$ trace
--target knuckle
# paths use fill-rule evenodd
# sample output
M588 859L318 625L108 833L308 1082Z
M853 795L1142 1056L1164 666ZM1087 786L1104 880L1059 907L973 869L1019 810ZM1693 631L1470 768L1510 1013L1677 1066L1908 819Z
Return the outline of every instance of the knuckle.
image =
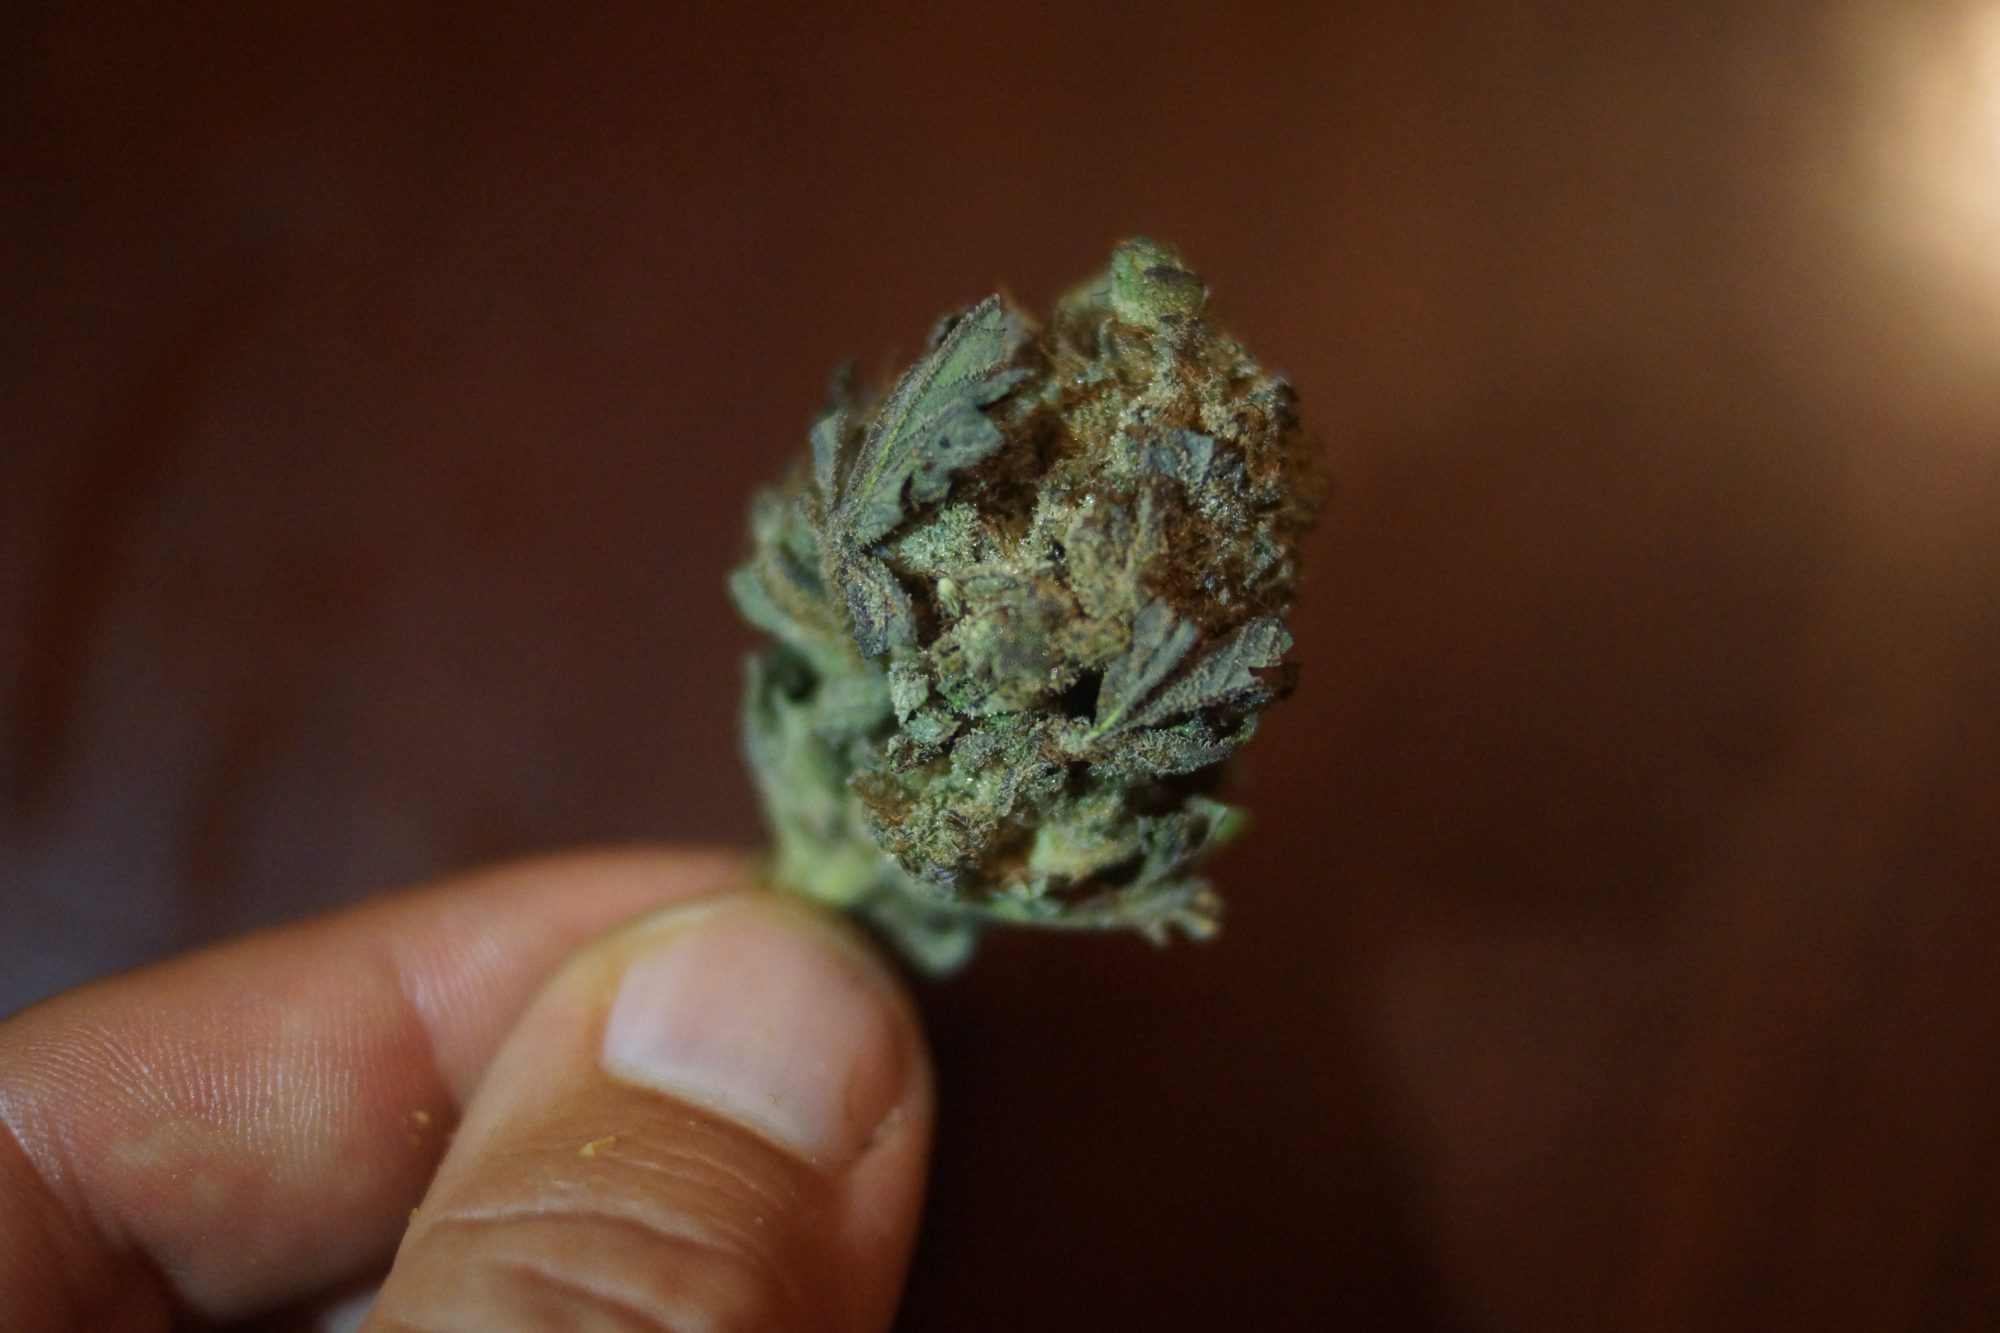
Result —
M822 1328L826 1315L815 1312L811 1234L801 1219L801 1190L778 1172L745 1165L695 1142L626 1142L584 1158L573 1136L558 1136L537 1147L518 1147L488 1161L419 1213L410 1243L384 1297L407 1291L411 1302L390 1301L392 1309L430 1308L472 1327L571 1327L639 1330L643 1333L722 1333ZM442 1303L431 1308L422 1294L435 1291Z

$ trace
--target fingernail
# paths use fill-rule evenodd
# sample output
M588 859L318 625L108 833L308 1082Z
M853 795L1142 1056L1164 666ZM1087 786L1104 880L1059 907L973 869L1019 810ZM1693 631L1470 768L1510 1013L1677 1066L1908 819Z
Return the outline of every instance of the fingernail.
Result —
M684 924L668 919L631 959L612 1004L602 1047L602 1064L614 1077L668 1094L742 1125L798 1155L820 1163L848 1163L858 1157L906 1092L913 1058L908 1031L887 981L872 962L793 909L763 902L693 910Z

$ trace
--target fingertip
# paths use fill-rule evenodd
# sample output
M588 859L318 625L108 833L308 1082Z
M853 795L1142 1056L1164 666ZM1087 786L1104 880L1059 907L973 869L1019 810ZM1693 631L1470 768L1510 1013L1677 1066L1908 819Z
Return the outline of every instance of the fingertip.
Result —
M892 971L850 928L797 901L764 891L726 892L679 904L605 937L575 956L532 1004L485 1075L383 1296L393 1314L427 1313L477 1287L481 1310L551 1309L563 1292L617 1292L620 1303L684 1321L764 1311L770 1319L727 1326L884 1328L894 1311L921 1203L933 1112L930 1062L913 1008ZM632 1243L635 1231L661 1238L657 1245ZM796 1323L810 1309L825 1318Z
M923 1057L921 1037L897 986L872 952L812 912L770 895L744 895L665 912L635 930L606 1024L600 1059L611 1076L665 1093L732 1119L814 1164L844 1167L856 1161L908 1099Z

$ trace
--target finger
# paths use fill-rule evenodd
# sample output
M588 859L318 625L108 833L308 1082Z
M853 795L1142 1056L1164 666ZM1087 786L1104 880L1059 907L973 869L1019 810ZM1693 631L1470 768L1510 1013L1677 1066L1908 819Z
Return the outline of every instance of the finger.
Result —
M256 936L73 991L0 1023L0 1305L10 1329L119 1328L124 1317L157 1327L166 1309L227 1319L306 1295L385 1262L438 1160L457 1111L504 1033L548 974L580 943L664 902L746 882L741 862L723 854L632 851L550 859L477 875Z
M930 1068L910 1005L879 962L846 928L789 899L745 894L676 908L591 947L562 970L503 1045L473 1099L460 1133L412 1222L368 1329L580 1328L853 1330L885 1328L893 1314L920 1205L932 1118Z

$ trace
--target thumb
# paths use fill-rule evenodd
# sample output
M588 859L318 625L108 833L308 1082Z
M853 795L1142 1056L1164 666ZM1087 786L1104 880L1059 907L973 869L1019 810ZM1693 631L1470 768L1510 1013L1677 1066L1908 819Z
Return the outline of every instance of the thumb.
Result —
M470 1102L462 1125L406 1235L366 1328L483 1329L570 1328L874 1330L892 1319L920 1206L932 1119L930 1066L910 1004L885 968L848 928L797 902L767 893L732 893L675 907L591 946L560 970L502 1045Z

